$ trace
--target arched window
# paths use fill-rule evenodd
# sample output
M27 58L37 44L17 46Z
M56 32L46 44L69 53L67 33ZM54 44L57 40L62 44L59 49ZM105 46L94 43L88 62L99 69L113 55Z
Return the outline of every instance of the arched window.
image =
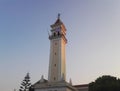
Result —
M55 80L56 80L55 76L54 79Z
M54 37L56 35L55 31L54 33Z
M58 32L58 37L60 34L60 32Z

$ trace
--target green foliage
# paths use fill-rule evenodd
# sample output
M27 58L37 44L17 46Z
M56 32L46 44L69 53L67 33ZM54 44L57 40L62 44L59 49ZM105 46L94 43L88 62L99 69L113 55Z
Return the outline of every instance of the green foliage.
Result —
M89 91L120 91L120 79L116 79L118 78L111 76L106 76L108 75L104 76L103 76L96 79L95 82L93 82L89 83Z
M27 74L24 78L24 79L21 84L19 91L29 91L30 86L31 86L29 73L27 73Z

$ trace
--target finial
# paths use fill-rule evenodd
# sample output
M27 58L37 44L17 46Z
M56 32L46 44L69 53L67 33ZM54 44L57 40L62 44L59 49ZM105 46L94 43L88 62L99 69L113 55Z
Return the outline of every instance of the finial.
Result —
M44 79L44 76L42 74L41 79Z
M61 81L65 81L64 74L63 72L62 76Z
M60 19L60 13L58 13L58 19Z
M71 77L69 81L70 85L72 85L72 82Z
M40 82L44 82L44 76L42 74L40 81Z

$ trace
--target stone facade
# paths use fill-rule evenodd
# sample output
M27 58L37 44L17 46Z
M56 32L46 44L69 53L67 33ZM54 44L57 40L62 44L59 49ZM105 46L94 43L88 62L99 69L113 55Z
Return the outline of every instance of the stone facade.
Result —
M43 79L45 80L43 82L39 81L33 85L34 91L77 91L73 86L66 82L65 81L55 82L52 83L47 81L48 80Z

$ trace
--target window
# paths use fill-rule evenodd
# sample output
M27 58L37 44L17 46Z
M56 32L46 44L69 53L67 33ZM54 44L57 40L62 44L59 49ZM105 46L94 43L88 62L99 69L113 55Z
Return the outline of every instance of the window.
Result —
M58 37L60 35L59 31L58 33Z
M54 79L55 80L56 80L55 76Z
M56 51L55 54L56 56Z
M57 43L54 44L57 45Z
M56 36L55 32L54 35L55 36Z

